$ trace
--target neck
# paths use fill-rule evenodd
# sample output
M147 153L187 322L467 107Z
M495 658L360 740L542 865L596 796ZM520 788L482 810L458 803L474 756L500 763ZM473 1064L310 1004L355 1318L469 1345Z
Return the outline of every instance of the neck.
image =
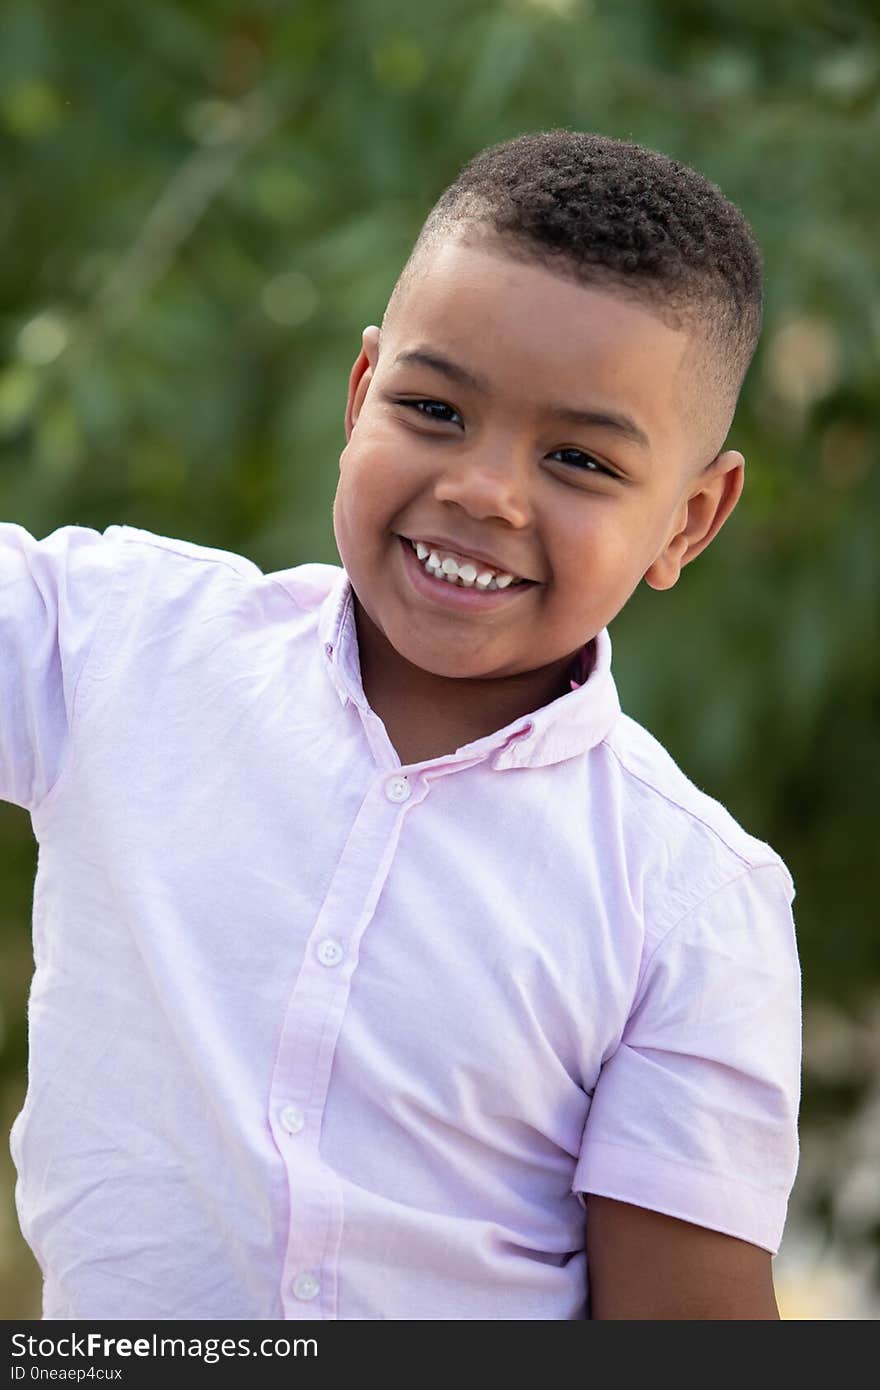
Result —
M569 692L574 658L572 654L537 670L490 678L454 678L435 675L414 665L401 656L369 617L355 596L354 605L362 684L371 708L382 718L394 743L391 729L405 719L410 728L420 726L435 731L435 741L459 747L487 735Z

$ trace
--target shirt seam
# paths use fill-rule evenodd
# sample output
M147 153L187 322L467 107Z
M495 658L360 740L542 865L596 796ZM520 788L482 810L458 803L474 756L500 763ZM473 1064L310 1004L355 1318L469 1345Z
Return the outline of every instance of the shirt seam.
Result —
M148 533L132 528L122 527L120 541L127 544L138 544L165 552L171 552L183 558L223 566L242 579L251 577L243 572L241 567L232 560L212 554L193 554L189 550L179 548L178 543L168 540L163 543ZM243 555L240 559L248 566L253 566L262 578L267 578L255 563Z
M264 575L264 578L282 592L288 600L292 601L300 613L308 613L314 611L305 607L288 587L273 575Z
M684 922L718 894L725 891L743 878L759 869L768 868L779 870L779 864L775 859L758 863L748 863L742 871L718 885L686 909L660 936L647 956L643 957L636 988L627 1018L628 1024L633 1012L641 1001L645 978L658 953L669 941L672 935ZM622 1038L621 1045L626 1045Z
M747 867L761 867L765 861L749 859L724 837L719 830L696 811L671 796L661 787L639 774L626 763L619 752L615 749L608 736L606 736L607 747L625 774L655 793L668 803L703 826L734 856Z
M708 821L696 811L669 795L662 787L642 776L627 764L611 741L612 730L603 742L625 775L659 796L668 804L702 826L744 867L741 872L732 876L689 905L662 933L647 956L643 958L630 1011L630 1015L640 1000L645 977L658 952L670 938L673 932L692 914L701 908L717 893L725 890L747 874L763 868L776 868L785 878L787 871L781 858L768 846L770 858L750 859L745 856Z

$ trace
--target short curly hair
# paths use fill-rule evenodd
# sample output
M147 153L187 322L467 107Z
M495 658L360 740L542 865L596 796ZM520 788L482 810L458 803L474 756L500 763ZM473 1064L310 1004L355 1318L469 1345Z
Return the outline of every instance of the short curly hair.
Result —
M746 372L757 345L762 319L762 260L760 248L742 212L713 183L689 167L644 146L593 133L556 129L524 135L486 148L469 161L431 209L392 295L385 317L425 251L442 236L472 228L492 231L505 245L505 250L584 284L612 286L651 305L658 314L699 334L711 349L702 373L701 415L713 416L712 444L723 444Z

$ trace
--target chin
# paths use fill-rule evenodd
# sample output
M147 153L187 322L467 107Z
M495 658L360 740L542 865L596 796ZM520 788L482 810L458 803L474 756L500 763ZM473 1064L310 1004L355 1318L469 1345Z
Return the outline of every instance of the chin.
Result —
M387 632L383 634L398 655L412 666L427 674L446 679L473 679L491 676L495 672L487 668L487 664L476 656L469 659L460 651L453 650L443 654L434 649L424 650L413 646L412 642L405 639L396 642Z
M476 678L484 674L475 663L473 670L463 664L460 656L451 655L446 662L434 655L429 655L422 658L418 652L412 652L405 646L394 648L401 657L414 667L427 674L445 679L459 679Z

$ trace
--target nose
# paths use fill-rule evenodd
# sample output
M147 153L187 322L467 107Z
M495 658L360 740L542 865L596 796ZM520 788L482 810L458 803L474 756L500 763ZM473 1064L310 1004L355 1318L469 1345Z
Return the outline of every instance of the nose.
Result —
M435 484L434 493L436 501L454 503L476 520L499 519L518 529L528 525L531 515L524 464L518 462L512 447L490 451L484 447L463 451L454 458L450 456Z

